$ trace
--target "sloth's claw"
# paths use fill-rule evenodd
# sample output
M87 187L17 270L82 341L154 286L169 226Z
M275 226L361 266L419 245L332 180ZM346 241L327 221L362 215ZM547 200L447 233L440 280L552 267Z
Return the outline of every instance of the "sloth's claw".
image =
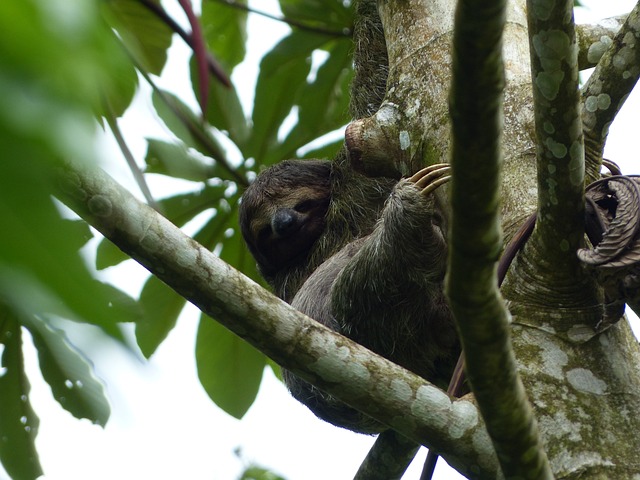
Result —
M427 195L431 193L439 187L450 180L451 167L447 164L435 164L422 169L415 173L412 177L408 178L409 182L414 183L416 187L420 189L423 195Z

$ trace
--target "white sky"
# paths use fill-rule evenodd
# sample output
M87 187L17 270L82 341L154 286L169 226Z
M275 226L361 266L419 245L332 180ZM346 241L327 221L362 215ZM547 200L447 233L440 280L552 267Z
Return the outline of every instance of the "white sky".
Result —
M254 463L271 469L290 480L351 479L374 439L351 433L317 420L307 409L293 400L268 369L256 402L242 421L235 420L216 407L209 399L200 385L195 371L194 344L198 313L191 305L182 315L175 330L149 362L143 362L118 347L90 343L72 330L70 336L87 348L99 374L107 385L112 408L111 419L104 430L86 421L79 421L65 411L52 399L49 388L39 376L33 348L28 345L33 405L41 420L37 444L46 480L82 480L199 479L232 480L249 464ZM611 129L605 156L618 162L626 173L640 173L638 150L630 145L640 120L640 89L636 89ZM241 87L245 105L251 105L256 65L263 52L288 30L280 24L251 14L249 22L250 43L247 61L234 72L234 81L245 79ZM142 95L120 125L135 156L141 161L146 150L143 136L166 137L167 133L150 115L150 101ZM191 91L184 61L187 50L179 39L175 39L169 66L160 84L181 94ZM113 140L103 139L99 145L107 171L128 188L137 190ZM577 11L577 21L585 22L628 12L634 5L634 0L584 1L594 11ZM107 277L121 287L125 277L133 295L137 294L147 273L143 268L131 261L108 270ZM435 479L462 478L440 459ZM276 0L251 1L254 8L277 12ZM406 478L417 479L424 460L424 449ZM150 179L153 193L159 197L165 186L156 176ZM176 0L163 2L171 12L179 12Z

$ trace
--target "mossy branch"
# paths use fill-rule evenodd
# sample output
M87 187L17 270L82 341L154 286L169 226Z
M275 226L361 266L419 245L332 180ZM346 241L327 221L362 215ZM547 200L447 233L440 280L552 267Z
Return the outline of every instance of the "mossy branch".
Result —
M576 37L578 44L578 67L581 71L586 69L595 67L613 41L613 39L619 31L627 16L617 16L601 20L595 24L580 24L576 25Z
M553 478L540 438L535 420L517 372L515 358L510 345L509 314L499 292L496 271L497 262L502 248L499 199L504 72L502 57L502 34L505 23L506 1L463 0L458 3L454 31L451 100L453 177L451 191L452 212L449 267L446 289L459 329L465 355L467 374L506 478Z
M610 126L637 82L640 75L640 1L630 13L624 23L604 54L600 59L593 73L582 89L582 100L583 104L582 117L585 138L587 178L589 183L598 179L604 147Z
M539 0L528 0L527 4L534 103L535 125L537 141L537 167L538 199L536 228L530 240L540 259L541 270L546 270L549 274L545 281L553 288L563 292L564 298L571 298L573 302L592 302L594 292L585 286L587 282L585 272L580 266L576 251L582 246L584 233L584 147L580 114L580 99L578 83L577 48L573 18L573 2L568 0L556 4L551 10L546 2Z
M460 399L453 401L443 392L420 377L375 354L305 316L234 269L183 233L166 219L134 197L100 169L68 163L60 174L59 198L126 253L204 312L300 377L384 423L415 442L434 446L453 465L466 475L479 468L480 478L495 478L498 466L496 458L486 454L490 442L475 406L467 400Z

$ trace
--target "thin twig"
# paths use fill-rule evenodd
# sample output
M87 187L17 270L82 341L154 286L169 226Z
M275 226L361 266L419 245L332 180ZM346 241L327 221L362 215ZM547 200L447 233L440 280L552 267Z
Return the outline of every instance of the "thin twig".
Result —
M638 2L629 15L600 60L591 76L582 89L582 117L585 140L585 153L587 184L599 178L601 161L609 127L622 107L628 95L632 91L640 77L640 51L637 47L636 40L640 34L640 2Z
M352 35L352 29L345 28L340 31L313 26L300 21L295 20L270 14L266 12L254 9L246 5L230 0L213 0L218 3L240 10L250 13L256 14L272 20L281 22L293 27L309 32L338 37L346 37L350 38Z
M155 210L160 212L159 205L153 197L147 184L143 174L136 162L133 155L125 141L121 131L117 123L117 120L110 106L105 101L107 113L105 116L110 128L117 143L129 167L136 182L149 206Z
M159 18L176 33L194 50L194 42L192 36L188 33L170 16L167 13L162 6L149 0L139 0L141 4L153 13ZM227 87L231 87L231 83L224 70L210 52L206 50L206 58L209 71L224 85Z
M198 73L199 87L200 94L199 99L202 115L206 117L206 112L209 90L209 77L207 73L207 52L199 20L196 16L190 0L178 0L190 23L192 31L191 35L192 45L196 60Z

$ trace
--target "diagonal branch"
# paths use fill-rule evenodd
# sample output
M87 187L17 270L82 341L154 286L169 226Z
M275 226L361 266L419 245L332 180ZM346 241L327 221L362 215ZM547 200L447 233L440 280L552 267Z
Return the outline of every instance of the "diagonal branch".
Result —
M589 183L598 179L603 152L610 125L621 108L629 94L636 84L640 75L640 50L638 40L640 36L640 1L631 12L611 44L598 63L593 73L583 88L582 93L583 108L582 119L584 131L586 152L586 164Z
M373 353L298 312L228 265L182 232L162 216L135 198L101 170L82 165L66 164L60 176L59 198L124 251L193 304L295 374L389 426L413 441L434 447L463 474L470 475L473 471L477 478L495 478L498 471L497 459L486 452L491 452L490 442L476 408L470 401L463 399L453 401L443 392L420 377Z
M379 434L379 436L355 475L353 480L379 480L400 479L414 458L421 445L399 434L393 430L387 430Z
M502 56L502 34L505 23L506 1L461 0L456 10L453 54L451 98L453 179L451 189L452 214L447 294L458 325L466 361L467 375L485 421L506 478L551 478L552 474L542 445L535 420L517 372L515 358L510 345L509 314L499 292L496 271L497 262L502 246L500 219L499 174L501 159L501 145L504 75Z
M586 69L595 67L613 41L613 39L619 31L627 16L617 16L604 19L595 24L580 24L576 25L576 37L578 44L578 66L581 71Z

